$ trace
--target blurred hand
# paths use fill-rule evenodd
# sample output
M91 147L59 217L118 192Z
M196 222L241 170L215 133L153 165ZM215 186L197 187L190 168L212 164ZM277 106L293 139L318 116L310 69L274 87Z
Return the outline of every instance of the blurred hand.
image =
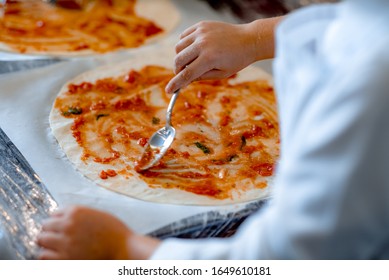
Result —
M57 212L50 218L43 223L42 230L37 239L37 243L42 248L39 259L80 259L84 260L97 259L135 259L148 258L159 242L150 238L142 236L138 236L123 223L115 217L107 213L86 207L77 206L65 209Z
M211 21L203 21L185 30L180 36L180 40L176 46L176 55L174 63L174 70L176 75L169 83L166 88L167 93L171 93L190 84L194 80L227 78L256 61L258 60L272 57L274 53L274 28L280 18L272 18L268 19L258 20L248 24L233 24Z

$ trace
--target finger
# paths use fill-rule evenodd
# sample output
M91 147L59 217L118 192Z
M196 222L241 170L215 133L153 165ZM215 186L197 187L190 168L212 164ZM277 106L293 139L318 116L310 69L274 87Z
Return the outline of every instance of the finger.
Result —
M186 67L181 71L171 80L169 82L165 89L167 93L172 93L179 89L186 87L188 85L199 77L201 76L209 70L207 64L201 62L201 59L196 59L187 66L189 67Z
M49 232L41 232L37 237L37 241L36 243L41 247L47 249L54 250L58 250L63 247L64 238L62 235L55 233Z
M192 44L191 46L185 49L177 55L176 55L174 63L174 73L176 74L180 73L183 69L193 62L199 55L199 51L195 44Z
M193 34L190 35L182 39L176 44L175 49L176 53L178 54L183 50L190 46L195 40L195 35Z
M184 87L183 84L185 83L183 83L178 75L175 76L175 77L171 79L165 88L165 92L171 94L178 90L178 89L182 89Z
M51 217L45 220L42 224L42 231L53 232L60 232L64 230L65 225L64 221L63 216L59 216L61 217Z
M42 250L38 255L38 259L43 260L59 260L64 259L58 252L50 250Z
M181 33L179 38L182 39L191 34L197 29L197 24L194 25L188 28Z
M52 213L51 216L54 217L60 217L64 215L65 214L65 210L63 209L58 209Z

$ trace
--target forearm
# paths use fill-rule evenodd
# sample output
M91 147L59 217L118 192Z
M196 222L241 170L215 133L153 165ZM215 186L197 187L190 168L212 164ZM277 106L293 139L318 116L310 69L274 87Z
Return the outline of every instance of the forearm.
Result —
M247 27L252 37L253 43L252 42L253 52L253 62L260 61L260 60L274 58L275 50L275 30L277 26L281 21L285 17L281 16L280 17L276 17L264 19L260 19L247 24Z

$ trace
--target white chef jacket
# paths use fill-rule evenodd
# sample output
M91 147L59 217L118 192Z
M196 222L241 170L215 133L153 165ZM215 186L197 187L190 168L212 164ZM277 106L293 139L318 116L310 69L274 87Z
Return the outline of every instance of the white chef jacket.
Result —
M275 86L278 98L281 134L281 156L275 178L274 197L267 207L249 217L232 238L192 240L170 239L163 241L151 259L364 259L389 259L389 0L349 0L341 3L314 5L291 14L279 25L276 35L276 57L274 63Z

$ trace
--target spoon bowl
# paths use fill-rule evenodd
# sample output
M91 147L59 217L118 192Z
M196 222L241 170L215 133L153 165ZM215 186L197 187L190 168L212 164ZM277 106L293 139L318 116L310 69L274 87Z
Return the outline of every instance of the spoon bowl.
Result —
M151 136L139 161L137 161L136 166L137 170L141 171L146 170L157 164L165 154L173 142L176 132L174 128L171 123L171 116L174 105L179 94L180 90L176 90L170 100L167 110L166 117L166 125L158 130Z

